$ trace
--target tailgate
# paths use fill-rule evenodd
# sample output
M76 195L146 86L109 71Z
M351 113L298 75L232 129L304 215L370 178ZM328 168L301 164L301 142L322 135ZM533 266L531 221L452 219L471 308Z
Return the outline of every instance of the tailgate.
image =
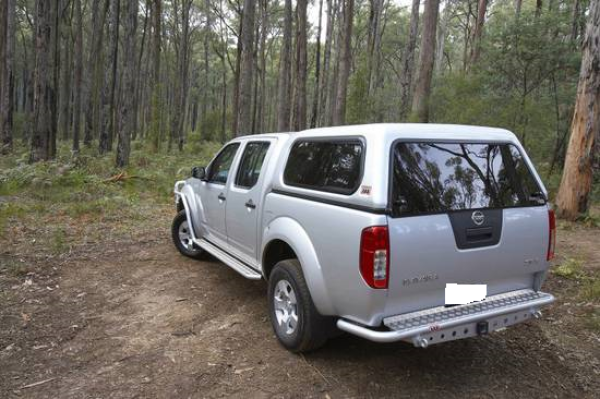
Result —
M391 200L392 214L388 219L390 246L390 275L388 297L385 314L395 315L444 305L446 283L473 284L487 284L487 294L491 295L534 287L535 274L546 270L549 233L548 209L535 177L517 148L513 144L425 143L413 143L399 142L393 150Z

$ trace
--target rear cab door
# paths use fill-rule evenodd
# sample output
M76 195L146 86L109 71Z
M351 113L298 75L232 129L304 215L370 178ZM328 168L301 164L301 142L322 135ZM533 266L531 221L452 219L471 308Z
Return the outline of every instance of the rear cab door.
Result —
M510 142L454 141L424 141L398 140L392 144L389 208L391 212L388 218L391 255L389 292L385 313L389 315L410 312L445 304L445 288L447 283L472 284L487 284L487 295L534 287L536 279L548 268L547 256L549 235L549 215L544 192L520 146Z
M247 264L258 267L257 256L258 237L257 232L259 216L262 208L262 195L264 191L264 183L265 175L264 170L267 165L274 146L275 139L269 138L262 138L245 142L238 165L228 191L226 210L226 224L228 236L228 243L230 251Z

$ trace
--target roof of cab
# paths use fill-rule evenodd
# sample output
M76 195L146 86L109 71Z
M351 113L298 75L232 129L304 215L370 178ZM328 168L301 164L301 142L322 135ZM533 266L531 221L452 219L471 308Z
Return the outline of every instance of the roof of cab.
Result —
M378 123L374 124L348 125L310 129L298 132L280 133L270 133L237 137L240 139L256 139L274 137L295 137L336 136L359 135L363 136L368 139L382 136L385 138L406 138L415 139L422 138L426 139L489 140L516 140L516 136L511 132L505 129L479 126L447 124L411 123Z

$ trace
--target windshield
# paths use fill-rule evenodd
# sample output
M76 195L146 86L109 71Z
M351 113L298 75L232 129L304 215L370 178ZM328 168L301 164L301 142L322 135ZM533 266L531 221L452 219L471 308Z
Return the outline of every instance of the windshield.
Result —
M533 206L545 203L542 192L535 179L517 148L510 144L429 143L417 143L397 142L392 152L393 174L391 202L392 216L404 216L472 209L476 209Z

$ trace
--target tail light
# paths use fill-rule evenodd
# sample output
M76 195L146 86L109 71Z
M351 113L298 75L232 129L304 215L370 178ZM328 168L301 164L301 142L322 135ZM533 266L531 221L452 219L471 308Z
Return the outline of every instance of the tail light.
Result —
M549 238L547 256L547 260L549 261L553 259L555 254L556 231L556 224L555 213L551 208L548 212L549 220Z
M389 277L389 258L390 254L389 247L389 238L387 226L375 226L364 229L361 234L360 255L360 271L363 278L370 287L377 289L387 289Z

